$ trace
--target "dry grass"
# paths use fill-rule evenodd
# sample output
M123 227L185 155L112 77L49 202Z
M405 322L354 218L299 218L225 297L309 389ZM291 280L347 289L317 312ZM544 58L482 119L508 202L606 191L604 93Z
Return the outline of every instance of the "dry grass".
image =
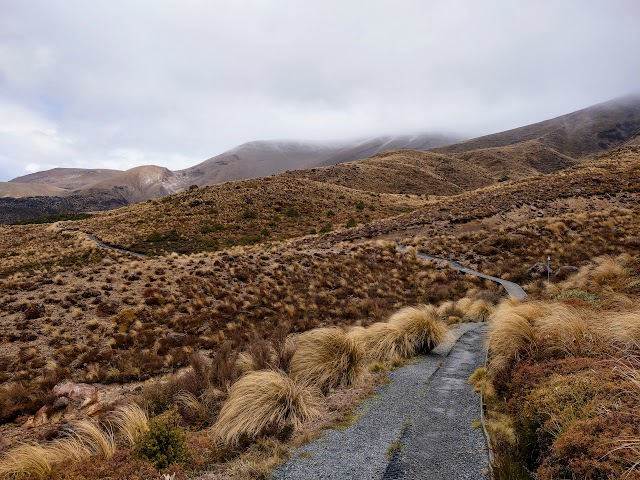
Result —
M31 476L37 478L43 478L50 472L52 467L50 451L45 446L37 444L22 444L10 449L0 457L0 477L8 479L17 479L27 476Z
M317 388L325 392L343 385L347 386L353 384L363 372L364 353L360 345L347 335L343 329L337 328L319 328L301 334L297 339L296 349L291 360L290 369L291 376L295 380Z
M147 412L135 403L131 403L117 408L110 416L109 420L120 437L125 441L127 446L132 446L140 436L147 432L149 427L148 424L149 420Z
M419 307L408 307L401 310L390 317L388 321L389 324L398 328L401 333L407 338L407 341L401 343L400 352L402 356L407 357L419 354L424 354L428 353L439 344L445 340L448 332L446 325L441 322L436 307L424 305Z
M8 478L20 478L25 475L37 478L43 478L48 475L54 465L66 462L78 462L93 457L104 460L110 459L116 451L116 445L112 432L103 430L96 422L89 420L82 420L73 424L72 428L63 437L44 444L23 444L8 450L0 460L0 473Z
M355 340L361 347L368 361L391 362L398 360L411 350L411 344L409 340L402 330L396 325L385 322L377 322L366 328L359 328L357 327L349 331L349 336Z
M489 317L493 313L494 309L493 305L489 302L485 300L475 300L466 310L463 319L466 321L484 322L488 321Z
M301 424L317 415L317 401L314 397L313 390L307 385L295 382L282 372L265 370L247 373L232 385L229 394L211 431L213 438L217 441L233 446L245 438L253 439L268 431L282 432L288 429L298 429Z

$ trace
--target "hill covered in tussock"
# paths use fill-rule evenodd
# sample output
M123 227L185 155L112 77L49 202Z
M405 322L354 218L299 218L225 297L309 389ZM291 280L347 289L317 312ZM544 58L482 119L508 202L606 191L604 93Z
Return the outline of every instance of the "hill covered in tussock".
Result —
M403 193L437 195L450 195L472 190L508 180L517 180L532 176L564 169L576 165L578 161L536 141L529 141L511 145L451 154L400 150L380 154L368 159L320 168L289 172L292 176L308 178L318 181L369 191L392 193Z
M469 192L433 200L407 214L383 220L347 231L338 232L319 238L310 238L303 240L318 246L344 240L355 240L363 238L388 238L397 240L418 235L430 238L436 238L448 235L458 237L477 232L479 238L487 235L490 230L508 229L517 223L530 220L552 218L559 215L579 215L604 209L619 208L638 213L640 201L640 147L628 146L605 154L596 159L562 171L532 177L517 181L501 183ZM473 261L475 257L460 256L458 260ZM639 241L632 238L631 243Z
M73 227L92 233L107 243L143 253L210 251L237 245L247 245L330 231L336 228L350 227L406 212L425 202L422 198L359 191L335 185L329 185L303 178L291 178L285 175L232 182L201 188L192 188L185 192L107 212L100 213L87 220L75 222Z

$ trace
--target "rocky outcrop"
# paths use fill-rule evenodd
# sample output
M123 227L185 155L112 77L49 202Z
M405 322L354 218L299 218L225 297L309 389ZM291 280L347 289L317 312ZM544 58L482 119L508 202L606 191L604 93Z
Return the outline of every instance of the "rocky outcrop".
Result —
M81 383L74 383L68 382L66 383L59 384L53 387L52 392L59 397L66 397L69 399L81 402L80 408L98 402L98 389L92 385Z

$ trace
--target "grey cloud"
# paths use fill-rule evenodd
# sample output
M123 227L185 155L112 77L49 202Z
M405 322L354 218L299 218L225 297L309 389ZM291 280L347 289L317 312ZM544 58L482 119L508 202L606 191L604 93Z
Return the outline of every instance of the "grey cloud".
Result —
M0 5L0 108L0 181L42 166L104 166L128 168L144 162L181 168L249 140L272 138L332 139L383 133L435 130L470 135L488 133L538 121L640 89L640 4L632 0L511 2L506 0L410 1L252 1L117 1L109 2L4 0Z

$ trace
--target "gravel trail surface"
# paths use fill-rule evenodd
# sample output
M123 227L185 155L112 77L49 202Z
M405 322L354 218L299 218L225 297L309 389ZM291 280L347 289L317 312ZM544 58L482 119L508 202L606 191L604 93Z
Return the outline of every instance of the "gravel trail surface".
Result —
M527 295L521 286L513 282L496 277L488 275L472 269L458 262L418 252L415 253L417 257L427 261L435 261L453 268L464 273L469 274L498 283L504 287L507 292L511 297L522 301ZM398 246L397 250L403 253L407 251L407 248L403 246Z
M390 384L379 387L376 395L364 403L357 413L358 419L345 430L327 430L322 438L297 450L289 461L272 472L272 478L292 480L333 479L363 479L426 478L430 480L488 479L482 472L489 466L482 430L473 430L472 421L480 416L479 399L466 380L475 369L483 364L485 355L483 335L487 324L463 324L454 329L452 340L437 347L431 354L417 358L415 362L389 373Z

